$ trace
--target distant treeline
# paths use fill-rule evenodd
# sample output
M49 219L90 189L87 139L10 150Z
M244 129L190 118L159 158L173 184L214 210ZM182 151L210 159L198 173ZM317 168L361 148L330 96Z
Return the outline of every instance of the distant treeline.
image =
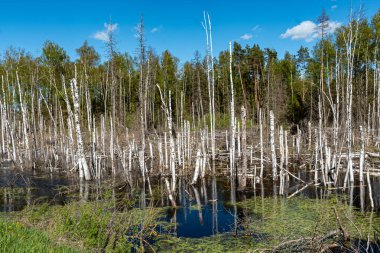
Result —
M46 105L39 109L49 120L60 113L66 114L64 84L69 88L69 79L73 78L76 67L81 103L81 115L85 121L89 111L94 115L113 115L117 123L129 127L137 126L141 98L146 100L144 112L147 130L160 127L165 121L157 84L161 87L164 99L168 99L170 90L174 124L180 124L182 116L201 126L208 122L209 101L208 78L212 78L207 66L207 52L204 57L196 51L193 59L180 65L178 59L167 50L160 55L156 54L151 48L142 43L137 56L115 51L114 42L111 35L108 45L108 60L101 64L99 54L86 42L76 50L79 57L75 62L71 60L63 48L51 41L45 42L40 56L34 57L24 50L11 48L4 53L0 66L0 75L2 79L2 91L1 99L14 107L16 113L20 107L19 94L23 94L23 101L28 111L37 110L36 98ZM286 124L300 124L318 119L318 94L322 93L322 100L325 119L332 121L332 105L336 104L343 113L345 109L346 79L349 69L347 57L347 31L356 31L357 38L354 53L352 80L353 93L353 122L365 122L370 119L372 114L380 113L377 103L380 92L379 62L380 58L380 10L371 18L353 19L352 23L341 26L332 34L327 33L324 25L328 25L328 16L322 16L320 26L320 39L311 50L302 46L295 55L288 53L280 60L275 49L262 48L258 45L243 45L233 42L233 74L236 112L240 112L240 106L245 105L248 112L248 119L258 120L258 109L273 110L276 118ZM214 61L216 127L223 127L228 118L230 105L229 51L221 51ZM18 92L17 75L21 86L22 92ZM144 41L140 35L140 43Z

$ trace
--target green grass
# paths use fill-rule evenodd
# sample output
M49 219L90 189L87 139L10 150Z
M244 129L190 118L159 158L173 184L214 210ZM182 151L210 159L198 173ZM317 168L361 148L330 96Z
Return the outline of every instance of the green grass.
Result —
M345 203L345 201L337 197L332 196L331 198L323 200L298 197L290 199L278 198L254 198L239 204L242 208L247 210L251 215L245 225L246 231L256 234L266 235L266 239L264 242L267 246L276 245L281 242L290 240L323 235L331 231L339 228L338 222L334 212L334 207L337 211L341 222L352 238L367 239L368 235L371 239L374 231L380 227L380 217L373 213L362 213L355 208Z
M44 231L39 230L27 227L23 224L17 221L8 220L4 217L0 217L0 252L5 252L10 253L15 252L19 253L26 252L44 252L48 253L53 252L62 252L73 253L78 251L68 246L60 245L50 239Z
M250 237L244 236L234 237L230 235L225 235L221 234L213 237L193 238L178 238L174 237L159 241L156 247L158 252L181 252L185 253L200 252L213 253L222 252L220 253L233 252L235 253L240 252L253 252L258 249L261 244L256 242Z
M102 189L101 193L96 200L88 201L78 198L64 205L50 205L46 203L28 206L23 211L0 214L0 252L98 252L102 251L109 252L129 252L133 249L139 252L152 247L151 245L159 235L156 231L158 227L164 233L165 229L169 230L169 225L159 220L163 214L164 208L148 208L144 209L134 208L137 198L126 195L124 191L117 192L113 190L113 186L106 185ZM69 193L75 190L75 189L61 189Z
M149 251L162 252L252 252L272 248L285 241L307 237L323 235L338 228L337 221L333 209L337 209L342 223L349 232L352 238L366 238L373 235L374 230L380 228L380 217L373 213L363 213L347 204L346 200L336 196L323 200L296 197L289 199L278 197L263 198L259 197L252 198L238 204L246 217L239 217L243 222L244 231L236 237L230 234L223 234L201 238L178 238L169 233L173 225L159 220L164 216L164 208L150 208L144 209L134 208L134 201L130 198L126 198L121 202L112 196L109 191L104 191L101 200L91 201L74 201L63 206L50 206L46 204L35 206L30 206L21 211L0 216L0 252L98 252L104 249L107 252L129 252L133 249L137 252ZM116 207L123 202L123 208Z
M50 206L46 204L28 207L20 212L8 214L10 218L20 220L16 224L21 227L23 224L27 224L35 228L36 234L40 231L46 231L51 240L63 239L67 244L85 251L98 252L102 250L106 252L130 252L132 248L138 251L142 251L143 247L150 248L150 244L158 235L155 230L158 226L163 230L166 225L160 223L159 219L162 215L163 209L155 208L140 209L136 208L123 210L115 210L114 202L107 199L97 201L88 202L84 201L76 201L69 203L64 206ZM14 241L18 242L17 237Z

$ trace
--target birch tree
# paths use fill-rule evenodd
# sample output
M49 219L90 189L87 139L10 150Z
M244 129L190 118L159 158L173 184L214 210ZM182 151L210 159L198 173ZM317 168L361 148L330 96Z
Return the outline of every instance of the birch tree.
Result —
M206 36L206 53L207 75L208 86L209 100L209 107L210 123L211 141L212 159L215 160L215 88L214 79L215 81L214 72L214 59L213 54L212 31L212 27L210 17L208 13L206 19L206 12L204 12L204 23L202 23Z
M76 131L77 141L77 150L79 174L80 178L84 178L86 180L90 180L92 179L90 171L88 166L87 163L84 151L82 136L80 122L80 107L80 101L79 97L78 90L76 75L75 76L71 81L71 86L74 108L74 115Z
M232 63L232 44L231 41L229 44L230 58L229 64L230 68L230 90L231 94L230 111L231 122L230 129L230 173L231 177L234 173L235 159L235 134L236 130L235 125L235 118L234 97L234 86L233 82Z

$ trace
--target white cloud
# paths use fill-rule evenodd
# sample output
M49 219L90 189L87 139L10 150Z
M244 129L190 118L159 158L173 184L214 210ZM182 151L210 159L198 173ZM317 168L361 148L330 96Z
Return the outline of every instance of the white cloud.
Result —
M153 27L155 28L151 29L150 33L151 31L151 33L155 33L159 31L159 28L157 27Z
M287 31L283 34L281 34L281 38L286 39L286 38L290 38L293 40L301 40L303 39L308 40L308 38L312 37L313 33L315 33L316 28L317 26L314 22L310 21L304 21L300 23L300 24L286 30Z
M252 30L254 32L259 31L261 27L259 26L261 25L257 25L253 27Z
M95 39L100 40L104 42L107 42L109 39L109 33L112 32L116 31L118 28L118 24L110 24L104 23L104 29L101 31L96 32L92 37Z
M108 41L108 35L106 31L98 31L100 32L96 32L93 36L94 39L100 40L105 42Z
M320 34L318 30L318 25L311 21L304 21L299 24L291 28L288 28L285 33L281 34L280 38L285 39L289 38L293 40L305 40L306 42L310 42L314 40L315 39L320 37ZM327 30L327 33L331 34L332 33L338 28L341 26L341 23L334 21L329 21L329 26Z
M161 30L164 28L162 27L164 26L161 25L153 27L150 31L150 33L154 33L161 32Z
M338 5L335 5L331 6L331 9L333 10L337 9Z
M240 37L242 40L250 40L252 38L252 34L245 34Z
M108 32L112 32L117 30L118 29L118 25L117 23L113 24L110 24L104 23L104 27L106 28Z
M260 32L261 28L259 25L255 25L251 30L251 33L246 33L241 36L240 37L241 40L245 40L246 41L250 40L255 37L257 37L257 33Z
M339 22L334 21L330 21L329 23L328 32L331 33L336 32L334 31L343 25Z

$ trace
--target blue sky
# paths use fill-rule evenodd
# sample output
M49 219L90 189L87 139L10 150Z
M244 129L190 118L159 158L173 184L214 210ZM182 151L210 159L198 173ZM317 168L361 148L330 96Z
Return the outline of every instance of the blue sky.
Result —
M267 47L276 49L281 58L285 51L296 52L300 45L312 47L317 39L315 34L311 31L316 24L316 20L324 7L334 27L347 23L350 7L350 0L268 0L252 1L200 0L136 0L112 1L94 0L90 1L58 0L54 1L42 0L0 0L0 51L1 55L8 47L24 48L35 56L40 55L44 41L49 40L56 42L65 49L72 59L77 59L75 49L81 46L86 39L101 55L105 55L104 42L94 37L96 33L100 34L106 29L103 23L108 23L110 19L116 24L115 35L118 51L125 52L135 55L137 46L134 28L139 21L139 17L143 13L146 30L146 41L158 54L168 49L183 62L192 59L195 51L199 50L204 56L205 48L205 35L201 24L205 10L210 13L213 26L213 35L215 56L221 50L227 49L229 41L237 41L243 44L258 44L263 48ZM364 4L366 17L371 17L380 7L380 0L353 0L354 8L358 8L360 3Z

